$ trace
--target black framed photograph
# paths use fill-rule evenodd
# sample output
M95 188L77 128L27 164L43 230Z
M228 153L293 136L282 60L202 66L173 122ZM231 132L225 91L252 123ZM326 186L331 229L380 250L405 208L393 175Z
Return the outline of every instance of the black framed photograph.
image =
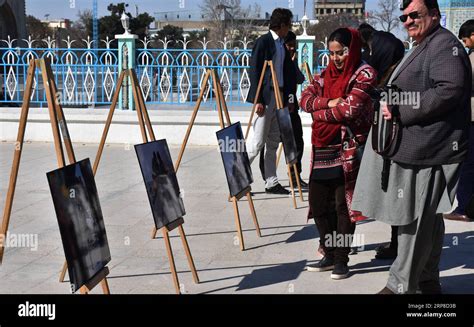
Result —
M69 273L72 290L76 291L90 280L107 265L111 258L102 212L95 182L89 159L84 160L47 173L47 177L58 222Z
M285 155L286 163L291 165L297 162L297 148L292 126L291 119L288 108L286 107L275 111L280 130L280 135Z
M231 196L236 196L251 185L253 182L253 178L248 155L246 150L245 141L240 122L237 122L224 129L217 131L216 134L219 145L219 149L223 162L229 189Z
M135 149L143 177L156 227L158 229L168 225L185 215L185 210L173 164L168 146L167 141L164 139L141 144L135 145Z

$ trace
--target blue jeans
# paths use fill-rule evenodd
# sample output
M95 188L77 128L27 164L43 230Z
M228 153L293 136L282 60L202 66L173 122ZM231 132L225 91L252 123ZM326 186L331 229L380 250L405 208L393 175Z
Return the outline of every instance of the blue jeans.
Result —
M474 123L472 123L470 128L469 145L469 151L468 155L466 159L463 163L461 169L460 177L456 197L457 197L458 205L454 212L458 214L464 215L466 207L474 192Z

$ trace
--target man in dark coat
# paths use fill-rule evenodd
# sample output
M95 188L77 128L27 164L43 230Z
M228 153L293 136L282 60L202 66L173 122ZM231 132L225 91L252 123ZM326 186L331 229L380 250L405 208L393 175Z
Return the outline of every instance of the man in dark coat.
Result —
M289 102L291 91L291 85L295 84L294 66L288 51L284 44L284 40L291 26L292 14L289 9L278 8L273 11L270 21L270 31L257 40L253 49L250 64L250 79L251 85L247 99L247 102L253 103L256 98L259 80L266 60L272 60L279 88L276 92L282 94L284 105L288 105L290 111L295 110L295 104ZM256 158L261 150L265 145L265 178L266 182L265 189L267 193L276 194L289 194L290 192L282 187L278 180L276 172L276 154L280 140L280 132L276 116L276 106L275 91L272 79L271 71L268 66L265 73L261 91L258 97L256 108L257 117L254 123L254 133L247 145L250 163Z

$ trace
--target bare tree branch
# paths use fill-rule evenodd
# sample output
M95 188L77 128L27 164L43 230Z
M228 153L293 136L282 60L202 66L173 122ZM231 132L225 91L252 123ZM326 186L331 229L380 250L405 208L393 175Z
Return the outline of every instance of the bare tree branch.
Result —
M398 28L400 23L398 16L399 6L398 7L399 1L397 0L379 0L378 5L378 10L374 12L369 12L370 21L373 23L378 23L383 30L389 32Z

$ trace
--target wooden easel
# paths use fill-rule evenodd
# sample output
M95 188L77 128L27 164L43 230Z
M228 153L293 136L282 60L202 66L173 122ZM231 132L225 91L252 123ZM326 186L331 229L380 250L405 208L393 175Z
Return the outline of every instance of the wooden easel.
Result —
M303 64L303 68L305 71L308 77L309 82L312 83L314 79L312 73L311 75L310 68L308 62L304 62ZM278 150L277 161L277 167L279 163L283 149L283 145L281 143Z
M203 80L199 96L196 104L182 144L178 158L175 164L175 171L177 172L179 168L188 140L198 112L210 77L212 78L213 88L216 99L218 115L221 130L226 127L224 122L227 121L227 127L231 125L230 117L225 99L219 79L217 69L208 69L203 79ZM235 220L239 241L240 248L243 252L245 248L238 205L238 201L246 195L252 216L252 217L258 236L261 237L261 233L251 193L251 187L248 187L237 195L229 198L229 199L233 204ZM225 116L225 121L224 120L224 114Z
M65 166L65 162L64 151L61 136L62 136L70 165L76 162L75 156L66 121L62 107L56 99L58 92L49 61L45 59L36 59L30 61L27 76L21 112L17 138L6 201L4 209L1 234L6 235L9 225L21 157L29 110L32 93L32 87L35 73L37 68L41 70L43 82L45 90L53 135L58 167L61 168ZM106 278L109 269L106 266L101 272L107 270L107 273L103 273L93 283L89 284L89 290L101 282L105 294L110 294ZM2 243L0 246L0 264L3 260L4 248ZM64 264L63 271L67 268L67 264Z
M106 277L109 273L109 271L108 267L105 267L99 271L94 277L84 285L79 290L81 294L86 295L94 288L100 283L101 283L102 289L104 294L110 294L110 292L108 284Z
M119 97L121 89L124 79L128 76L131 80L132 91L140 128L143 141L145 143L156 140L155 136L142 93L135 70L129 69L121 71L116 87L111 106L104 129L97 153L93 167L93 173L96 174L103 151L108 133ZM184 218L180 218L174 222L161 228L166 247L175 289L178 294L181 294L180 286L175 264L174 257L169 236L169 232L177 228L182 242L193 277L194 283L199 283L199 279L183 226L184 222ZM158 230L154 226L153 235L154 239Z
M304 62L303 65L303 67L308 77L309 82L313 84L314 78L310 70L310 68L308 62Z
M256 110L256 105L260 95L264 77L267 68L270 67L274 89L274 93L276 104L277 110L283 109L284 105L279 89L278 79L277 79L273 64L271 60L266 60L264 64L257 89L254 102L252 111L250 116L249 121L245 135L245 139L247 140L253 120L254 115ZM287 164L288 175L294 207L296 209L297 207L295 191L291 174L292 168L295 175L298 189L301 201L304 201L299 176L296 165L296 162L292 164ZM283 147L280 143L279 155L278 153L276 164L278 165Z

